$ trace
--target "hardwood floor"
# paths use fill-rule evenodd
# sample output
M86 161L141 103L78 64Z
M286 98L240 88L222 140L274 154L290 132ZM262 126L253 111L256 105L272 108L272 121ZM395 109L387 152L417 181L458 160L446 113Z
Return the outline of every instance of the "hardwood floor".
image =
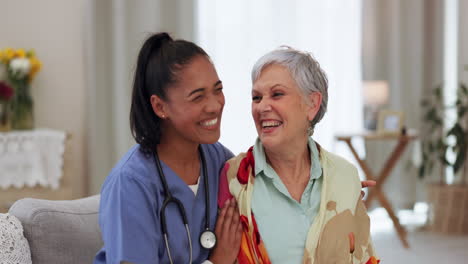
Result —
M409 249L404 248L398 238L394 230L390 219L386 213L382 208L378 208L370 212L372 226L371 231L376 251L382 263L422 263L427 264L438 263L468 263L468 235L445 235L428 231L424 226L426 219L426 210L413 211L405 210L398 213L400 220L408 232Z

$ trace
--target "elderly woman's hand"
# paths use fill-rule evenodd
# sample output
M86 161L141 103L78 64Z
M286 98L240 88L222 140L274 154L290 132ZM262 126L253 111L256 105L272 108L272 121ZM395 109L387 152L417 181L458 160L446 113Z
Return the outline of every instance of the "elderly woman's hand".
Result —
M226 200L226 201L218 216L217 223L216 222L215 232L217 239L217 244L210 257L209 260L215 264L229 263L230 264L234 263L237 257L239 251L242 233L242 226L240 221L240 217L238 211L237 204L234 198Z
M367 180L365 181L361 181L361 184L362 188L372 187L376 185L377 184L376 181L371 180ZM365 194L363 190L361 190L361 199L365 198L364 197L364 193Z

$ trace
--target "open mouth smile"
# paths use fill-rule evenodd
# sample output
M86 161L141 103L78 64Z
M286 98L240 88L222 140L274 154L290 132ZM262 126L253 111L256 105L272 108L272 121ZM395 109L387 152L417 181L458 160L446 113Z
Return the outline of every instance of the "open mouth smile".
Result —
M218 120L220 119L216 118L213 118L215 119L210 119L199 122L199 123L203 128L210 129L216 129L218 125Z
M283 124L283 122L276 120L264 120L260 122L261 128L263 133L270 133L277 129L279 127Z

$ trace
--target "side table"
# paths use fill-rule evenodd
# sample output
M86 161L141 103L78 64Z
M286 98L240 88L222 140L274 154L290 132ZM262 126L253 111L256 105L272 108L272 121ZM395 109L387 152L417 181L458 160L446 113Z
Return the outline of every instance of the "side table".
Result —
M382 134L375 132L367 132L352 134L344 134L336 135L335 138L339 141L345 142L353 154L364 173L367 180L372 180L377 181L377 185L373 188L371 188L365 202L366 206L368 207L373 198L377 197L377 199L387 212L390 217L397 232L399 238L405 248L410 248L406 236L406 231L401 224L384 192L382 187L388 177L394 168L397 162L401 157L409 142L417 138L417 133L411 130L404 134ZM354 137L358 137L362 138L366 141L374 140L383 141L397 141L397 143L378 174L374 174L367 164L365 160L360 158L353 145L351 139Z

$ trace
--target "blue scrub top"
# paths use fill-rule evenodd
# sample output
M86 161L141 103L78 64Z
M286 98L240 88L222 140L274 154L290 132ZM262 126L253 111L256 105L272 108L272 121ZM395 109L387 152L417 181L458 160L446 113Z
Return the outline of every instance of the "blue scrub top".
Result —
M164 191L152 156L146 155L140 151L140 145L135 145L124 156L113 169L102 185L99 218L99 222L104 243L103 248L98 252L94 264L109 263L118 263L125 261L141 264L169 263L161 227L160 216L160 208L165 198ZM201 177L198 191L196 196L186 183L180 178L165 164L161 162L162 168L172 195L179 199L185 208L192 239L193 255L193 263L200 263L208 258L209 251L201 247L199 240L200 234L205 230L205 186ZM210 228L214 230L217 214L217 201L219 174L226 160L234 155L220 143L209 145L202 145L205 156L209 181ZM166 209L166 220L171 253L174 263L189 263L189 249L188 240L181 216L176 206L172 202Z

